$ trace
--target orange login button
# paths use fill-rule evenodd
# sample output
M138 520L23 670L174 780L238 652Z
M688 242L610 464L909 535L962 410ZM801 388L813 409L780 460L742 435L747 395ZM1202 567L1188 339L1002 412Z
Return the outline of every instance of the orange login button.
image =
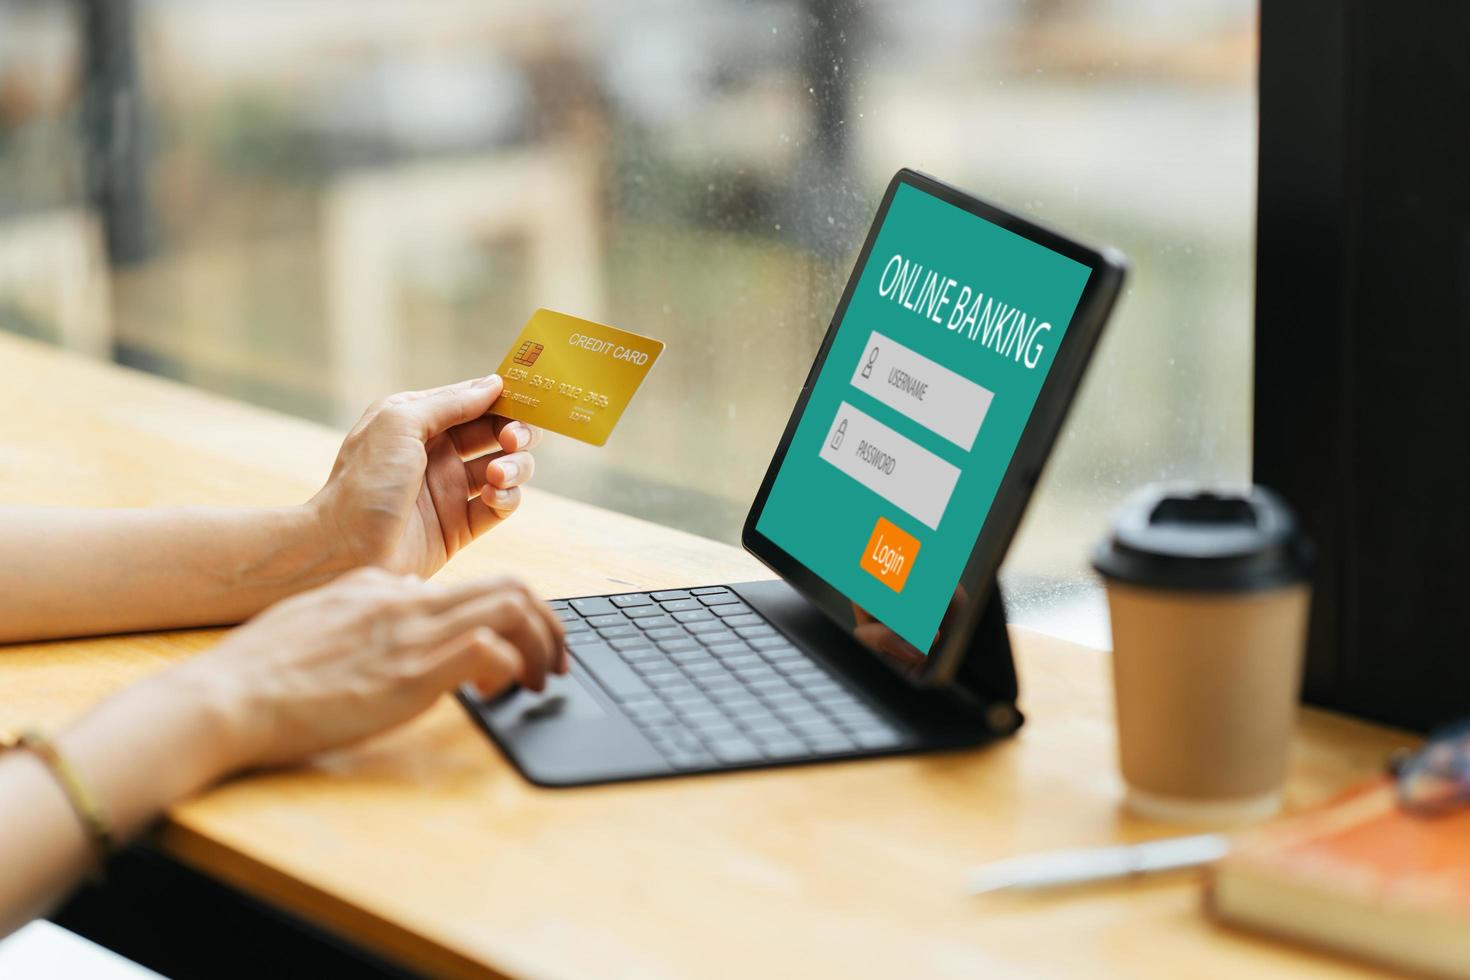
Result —
M876 524L864 550L860 563L861 567L895 592L901 593L921 543L914 537L881 516Z

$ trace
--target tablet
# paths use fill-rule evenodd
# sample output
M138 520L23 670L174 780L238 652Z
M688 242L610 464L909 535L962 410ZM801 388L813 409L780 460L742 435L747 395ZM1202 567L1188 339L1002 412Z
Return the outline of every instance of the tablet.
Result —
M1089 247L916 171L902 170L892 179L744 526L744 546L874 652L919 683L945 683L959 666L995 579L1124 278L1121 255Z

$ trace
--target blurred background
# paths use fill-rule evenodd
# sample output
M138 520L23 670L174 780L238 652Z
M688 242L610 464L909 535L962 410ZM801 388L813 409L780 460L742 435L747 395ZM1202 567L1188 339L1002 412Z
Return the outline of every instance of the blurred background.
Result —
M545 305L665 339L669 349L606 450L551 437L540 452L536 485L733 543L888 178L901 166L916 167L1130 257L1133 275L1003 573L1012 619L1106 646L1105 613L1085 558L1112 508L1134 485L1157 478L1248 478L1255 148L1256 4L1242 0L866 0L648 0L493 3L473 0L0 0L0 327L297 415L345 426L377 395L491 371L532 309Z

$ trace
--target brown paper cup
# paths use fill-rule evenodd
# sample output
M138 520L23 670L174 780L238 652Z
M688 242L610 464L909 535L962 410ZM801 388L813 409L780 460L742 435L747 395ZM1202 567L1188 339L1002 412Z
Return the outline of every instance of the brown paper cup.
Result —
M1279 809L1298 706L1310 595L1306 584L1244 593L1173 592L1109 582L1108 599L1113 631L1115 706L1121 771L1128 787L1127 807L1142 816L1174 822L1230 823L1265 818Z
M1296 717L1308 623L1310 548L1285 503L1265 489L1158 485L1134 493L1116 513L1110 534L1095 550L1092 563L1105 579L1112 624L1115 703L1120 765L1128 790L1126 805L1140 815L1172 822L1232 823L1265 817L1279 809Z

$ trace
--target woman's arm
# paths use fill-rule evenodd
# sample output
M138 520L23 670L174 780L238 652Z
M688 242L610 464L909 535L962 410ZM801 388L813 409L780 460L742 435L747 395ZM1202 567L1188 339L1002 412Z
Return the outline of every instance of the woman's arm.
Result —
M228 636L212 651L122 691L63 732L53 743L106 812L119 841L137 834L170 804L244 767L283 764L398 724L426 709L440 694L467 681L494 692L514 680L539 691L548 673L567 669L560 625L552 611L511 580L480 582L444 588L380 571L362 570L331 585L286 601ZM11 750L0 759L0 937L52 907L93 864L93 846L55 775L31 751Z
M37 508L0 509L0 643L78 635L236 623L280 598L330 580L351 566L322 532L309 507L263 509L217 508L84 510Z
M432 390L395 395L370 408L345 441L326 485L310 502L296 507L79 510L0 508L0 643L102 633L236 623L284 597L323 583L351 568L370 565L427 578L459 550L513 512L535 464L528 451L539 439L539 432L526 425L485 414L503 387L498 375Z

